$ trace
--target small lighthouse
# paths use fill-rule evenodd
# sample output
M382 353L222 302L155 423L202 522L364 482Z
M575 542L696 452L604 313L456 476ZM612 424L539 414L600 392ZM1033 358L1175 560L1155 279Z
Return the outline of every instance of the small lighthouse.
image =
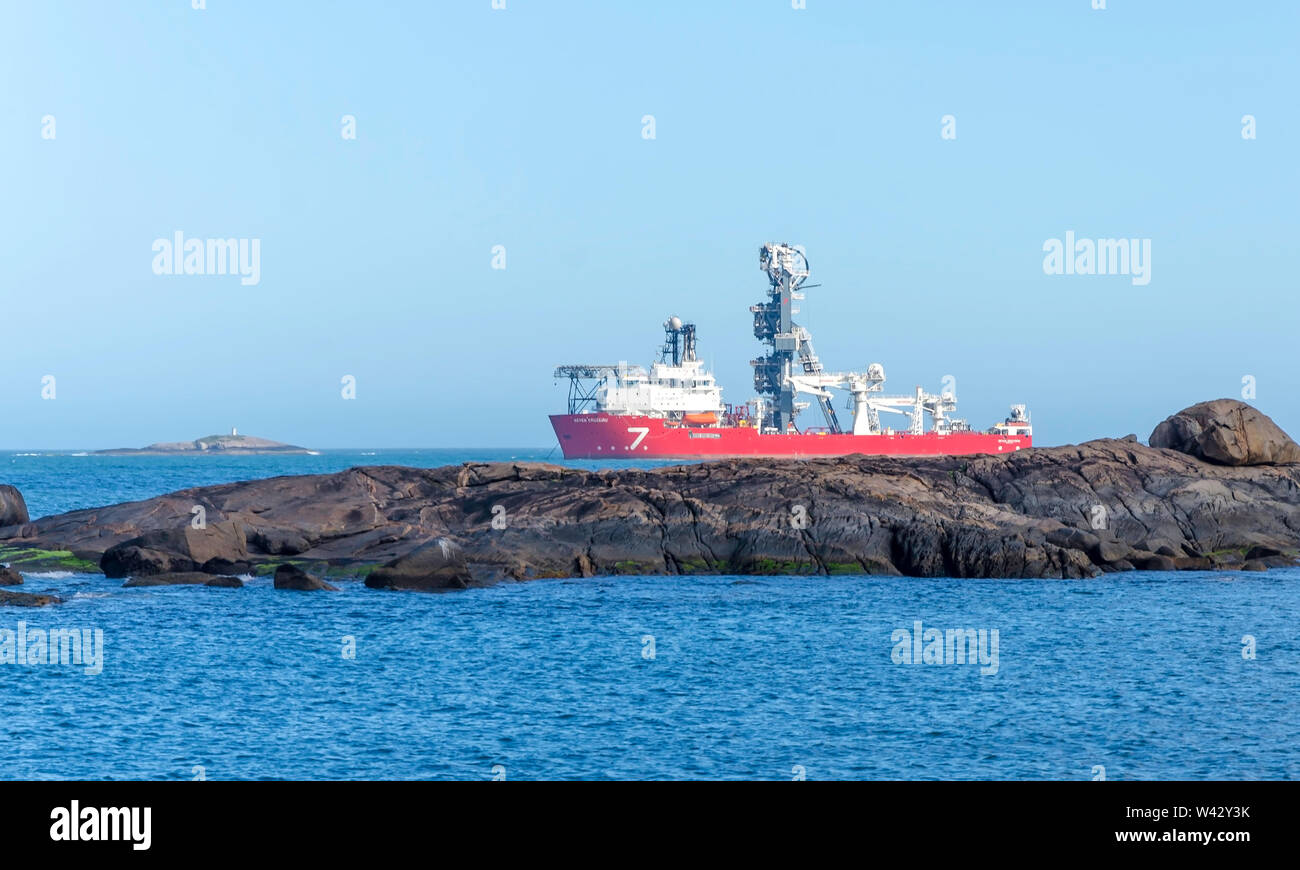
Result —
M238 435L236 427L232 427L230 435L234 437Z

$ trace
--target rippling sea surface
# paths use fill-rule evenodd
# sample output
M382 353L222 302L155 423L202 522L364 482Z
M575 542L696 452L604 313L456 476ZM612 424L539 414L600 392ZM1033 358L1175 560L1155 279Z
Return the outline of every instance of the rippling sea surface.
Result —
M869 577L630 577L537 581L443 594L378 591L347 581L339 593L276 592L264 577L239 590L192 587L128 589L99 575L28 574L23 592L52 591L67 601L44 609L0 608L0 630L73 628L103 630L104 668L97 676L71 665L0 665L5 741L0 746L0 777L101 779L536 778L1016 778L1107 779L1293 779L1300 775L1300 568L1257 573L1131 573L1078 581L920 579ZM282 474L332 471L358 464L438 465L475 459L543 459L548 451L330 451L318 456L218 458L0 455L0 481L20 487L34 516L149 496L189 486ZM983 675L979 664L895 664L894 631L923 627L998 630L997 672Z

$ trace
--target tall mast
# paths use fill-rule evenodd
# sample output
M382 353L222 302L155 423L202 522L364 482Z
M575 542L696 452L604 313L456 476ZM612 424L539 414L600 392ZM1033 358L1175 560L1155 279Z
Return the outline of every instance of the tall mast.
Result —
M749 307L754 315L754 336L770 346L766 356L753 361L755 390L774 399L773 426L783 433L796 416L795 398L796 390L788 377L793 373L796 357L804 374L821 374L822 366L813 349L811 335L792 320L793 302L805 298L799 289L810 274L807 258L801 248L783 243L767 243L760 248L760 267L769 277L769 301ZM837 433L841 431L830 397L819 396L818 400L830 431Z
M696 346L695 325L690 323L683 323L679 317L673 316L664 322L665 336L665 342L661 349L661 362L675 366L679 366L684 362L697 361Z

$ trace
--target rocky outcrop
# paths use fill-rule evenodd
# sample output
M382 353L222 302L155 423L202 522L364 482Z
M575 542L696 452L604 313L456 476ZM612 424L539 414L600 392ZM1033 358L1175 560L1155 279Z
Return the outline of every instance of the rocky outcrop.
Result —
M1243 402L1229 399L1220 399L1191 406L1168 418L1157 426L1148 440L1152 447L1173 449L1212 463L1230 466L1276 465L1300 462L1300 446L1267 416Z
M241 588L244 584L238 577L213 575L201 572L176 572L134 577L123 584L123 588L135 588L180 585L197 585L226 588Z
M39 607L62 603L61 598L51 595L26 593L0 589L0 606Z
M338 591L338 588L292 564L281 564L276 569L274 574L273 585L275 589L304 591Z
M208 582L202 585L210 587L223 588L243 588L244 584L243 580L239 577L235 576L227 576L221 575L213 577Z
M196 528L189 524L176 528L153 529L105 550L100 563L101 570L110 578L199 571L210 574L246 573L249 569L247 543L241 522L223 521Z
M22 585L23 581L21 573L9 566L4 565L0 565L0 586Z
M415 589L425 591L466 588L474 582L463 555L452 541L443 536L418 547L410 553L389 562L371 572L366 579L366 585L373 588Z
M24 498L18 490L11 485L0 484L0 527L21 525L30 521Z
M1104 439L1079 445L983 456L908 458L854 456L811 460L727 460L653 469L580 470L539 463L476 463L433 469L363 466L334 474L275 478L187 490L140 502L76 511L0 531L0 550L22 546L102 556L103 570L140 576L234 562L262 570L283 564L288 554L302 569L365 576L370 587L433 590L479 586L510 579L629 574L874 574L969 577L1081 577L1120 571L1237 569L1254 560L1265 566L1288 564L1300 545L1300 464L1225 465L1127 440ZM187 532L196 505L204 507L210 534ZM1253 434L1245 456L1259 456Z

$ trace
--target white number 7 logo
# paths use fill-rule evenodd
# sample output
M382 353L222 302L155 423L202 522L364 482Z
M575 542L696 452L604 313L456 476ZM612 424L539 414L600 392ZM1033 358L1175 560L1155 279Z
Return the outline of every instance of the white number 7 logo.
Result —
M650 430L649 427L628 427L627 431L630 433L639 433L630 446L630 449L634 450L648 434Z

